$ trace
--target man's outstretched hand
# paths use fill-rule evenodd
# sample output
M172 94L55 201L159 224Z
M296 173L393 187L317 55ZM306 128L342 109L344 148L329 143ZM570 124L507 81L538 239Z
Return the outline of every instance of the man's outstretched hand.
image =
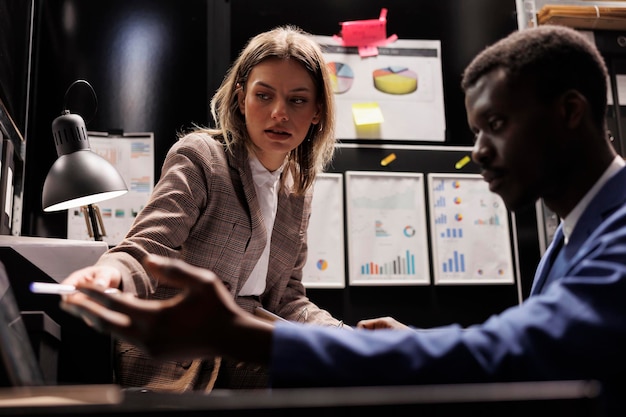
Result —
M103 287L87 283L78 284L79 293L64 296L60 305L64 310L79 317L96 329L137 345L152 356L162 358L191 359L223 354L238 360L263 364L269 363L273 325L246 312L237 305L219 277L209 270L193 266L182 261L149 254L143 262L144 267L160 284L181 289L180 293L168 300L144 300L129 294L106 294Z

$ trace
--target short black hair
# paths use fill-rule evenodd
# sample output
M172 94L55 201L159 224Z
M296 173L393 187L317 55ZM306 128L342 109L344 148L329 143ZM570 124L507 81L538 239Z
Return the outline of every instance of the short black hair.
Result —
M516 31L480 52L465 69L462 78L461 86L464 92L478 81L482 76L496 68L504 68L511 79L523 78L534 81L539 99L548 102L569 89L575 89L587 98L594 120L599 127L604 127L607 107L607 80L608 74L605 62L595 45L586 37L575 29L556 25L544 25Z

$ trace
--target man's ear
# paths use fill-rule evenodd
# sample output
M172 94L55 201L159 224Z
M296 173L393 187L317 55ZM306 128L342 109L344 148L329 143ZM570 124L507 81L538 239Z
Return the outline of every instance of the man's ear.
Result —
M580 125L589 110L589 104L585 96L578 91L573 89L571 89L562 94L560 101L561 113L568 128L574 128Z

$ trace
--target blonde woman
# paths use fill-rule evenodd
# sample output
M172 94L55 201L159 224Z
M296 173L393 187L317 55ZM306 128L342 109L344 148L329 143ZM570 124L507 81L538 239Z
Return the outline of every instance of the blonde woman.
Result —
M250 313L259 305L288 320L336 326L339 321L307 299L301 279L307 252L306 236L311 204L311 189L316 176L332 158L335 143L333 94L329 73L319 46L308 34L295 27L285 26L257 35L250 40L233 64L211 102L211 111L216 124L213 128L198 128L181 136L166 155L161 176L146 206L139 214L124 240L101 257L96 265L74 272L64 282L69 284L94 283L107 287L115 287L143 298L166 299L176 294L176 289L162 285L141 266L148 253L181 259L193 265L213 271L219 275L237 304ZM268 386L266 369L217 358L188 361L157 361L132 344L120 342L116 349L117 380L122 386L171 391L208 390L214 388L259 388ZM191 328L199 318L191 316L182 322L163 324Z

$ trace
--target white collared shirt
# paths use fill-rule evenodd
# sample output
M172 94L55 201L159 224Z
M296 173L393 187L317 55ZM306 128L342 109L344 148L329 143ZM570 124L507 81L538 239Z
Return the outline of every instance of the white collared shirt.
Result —
M261 163L256 156L250 155L249 161L258 200L267 234L267 243L262 254L245 284L244 284L239 293L240 296L261 295L265 289L268 270L271 238L278 205L278 192L280 179L284 164L278 169L272 172L268 171Z
M563 220L563 224L564 244L566 245L580 217L590 202L611 177L617 173L620 169L626 165L624 159L618 155L614 159L607 169L594 185L579 202L575 207Z

